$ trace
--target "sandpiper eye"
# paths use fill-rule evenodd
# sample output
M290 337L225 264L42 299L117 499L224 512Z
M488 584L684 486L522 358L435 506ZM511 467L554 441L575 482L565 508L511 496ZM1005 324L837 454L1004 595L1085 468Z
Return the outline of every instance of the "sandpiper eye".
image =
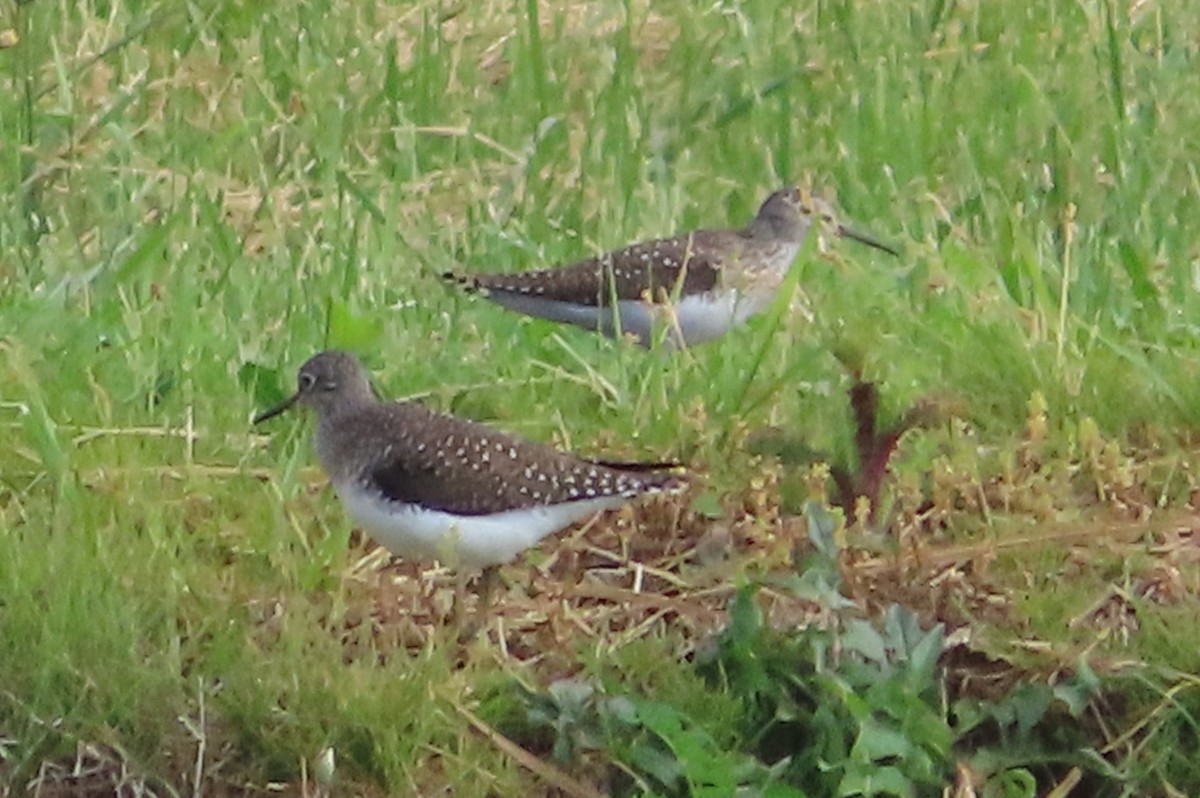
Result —
M313 388L316 382L316 378L311 374L302 372L299 376L299 389L302 391L307 391Z

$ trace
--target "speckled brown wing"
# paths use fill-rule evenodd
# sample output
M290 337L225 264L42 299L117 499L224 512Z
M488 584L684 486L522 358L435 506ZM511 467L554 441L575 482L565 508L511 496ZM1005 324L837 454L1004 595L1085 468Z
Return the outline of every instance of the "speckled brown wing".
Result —
M388 434L375 438L391 442L361 463L357 479L366 487L393 501L463 516L485 515L536 506L613 496L631 497L674 487L680 481L670 473L624 471L581 460L544 445L516 438L477 423L436 413L412 402L376 406L362 424L387 427Z
M512 274L446 275L475 290L515 293L544 299L600 307L608 307L612 299L665 301L676 294L695 295L713 290L721 284L723 266L730 256L739 252L744 241L739 233L728 231L699 231L685 236L644 242L567 266Z

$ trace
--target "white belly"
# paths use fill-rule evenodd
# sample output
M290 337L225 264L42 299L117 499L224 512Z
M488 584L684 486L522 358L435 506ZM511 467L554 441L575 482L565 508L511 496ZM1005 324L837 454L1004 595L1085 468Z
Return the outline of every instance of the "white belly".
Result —
M355 487L340 485L335 487L349 514L373 539L393 553L406 558L436 559L449 566L484 567L508 562L546 536L584 519L597 512L623 505L628 499L617 496L509 511L491 515L459 516L398 502L390 502Z
M708 294L690 296L682 299L674 308L675 317L684 342L688 345L698 344L723 336L732 329L743 325L753 316L763 312L771 303L773 292L763 296L730 290L715 296Z
M666 329L665 344L671 348L694 345L720 337L769 307L774 291L750 294L733 290L688 296L673 305L658 305L632 300L618 300L615 313L613 307L598 307L494 290L488 296L506 308L527 315L573 325L612 337L618 334L634 336L640 346L649 347L658 331Z

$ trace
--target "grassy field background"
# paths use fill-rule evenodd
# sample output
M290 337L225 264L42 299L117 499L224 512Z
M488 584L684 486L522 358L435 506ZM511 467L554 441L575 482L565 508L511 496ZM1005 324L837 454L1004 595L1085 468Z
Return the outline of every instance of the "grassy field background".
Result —
M855 430L844 394L854 370L878 387L885 424L930 400L938 419L901 441L880 524L858 532L887 549L977 547L991 580L1011 591L1019 621L976 630L996 651L1042 640L1053 664L1098 656L1120 677L1112 738L1131 728L1098 794L1198 794L1196 681L1200 679L1192 509L1200 409L1200 6L1184 2L954 2L480 3L30 1L0 12L0 346L0 774L13 792L91 746L161 789L212 791L277 782L305 792L325 748L337 752L335 791L473 795L542 794L545 783L471 724L462 710L514 679L535 689L573 673L704 713L716 738L738 709L678 655L688 636L664 622L629 646L583 637L548 660L509 661L482 642L463 663L451 645L401 646L384 656L349 656L343 629L376 595L347 520L313 468L307 429L298 419L251 431L248 418L292 387L296 366L327 345L359 351L385 390L584 453L689 462L702 477L692 515L786 540L788 519L814 487L806 467L764 455L762 440L851 459ZM796 264L799 310L764 318L715 343L670 357L512 315L441 285L443 270L518 270L554 264L680 229L744 224L768 192L790 180L817 186L854 224L901 248L899 260L847 243L808 247ZM1129 637L1068 625L1115 585L1131 586L1153 569L1173 569L1174 602L1134 601L1140 626ZM735 547L723 581L739 585L785 561Z

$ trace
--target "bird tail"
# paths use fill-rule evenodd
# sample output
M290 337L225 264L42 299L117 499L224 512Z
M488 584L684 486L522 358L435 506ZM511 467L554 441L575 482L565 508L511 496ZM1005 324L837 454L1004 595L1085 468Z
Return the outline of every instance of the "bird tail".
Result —
M631 462L589 459L596 465L637 475L642 482L650 486L657 492L674 494L684 491L691 482L691 476L682 463L671 461L641 462Z
M468 274L451 271L446 271L442 273L441 277L445 282L458 285L469 293L477 293L483 290L483 287L475 275Z

